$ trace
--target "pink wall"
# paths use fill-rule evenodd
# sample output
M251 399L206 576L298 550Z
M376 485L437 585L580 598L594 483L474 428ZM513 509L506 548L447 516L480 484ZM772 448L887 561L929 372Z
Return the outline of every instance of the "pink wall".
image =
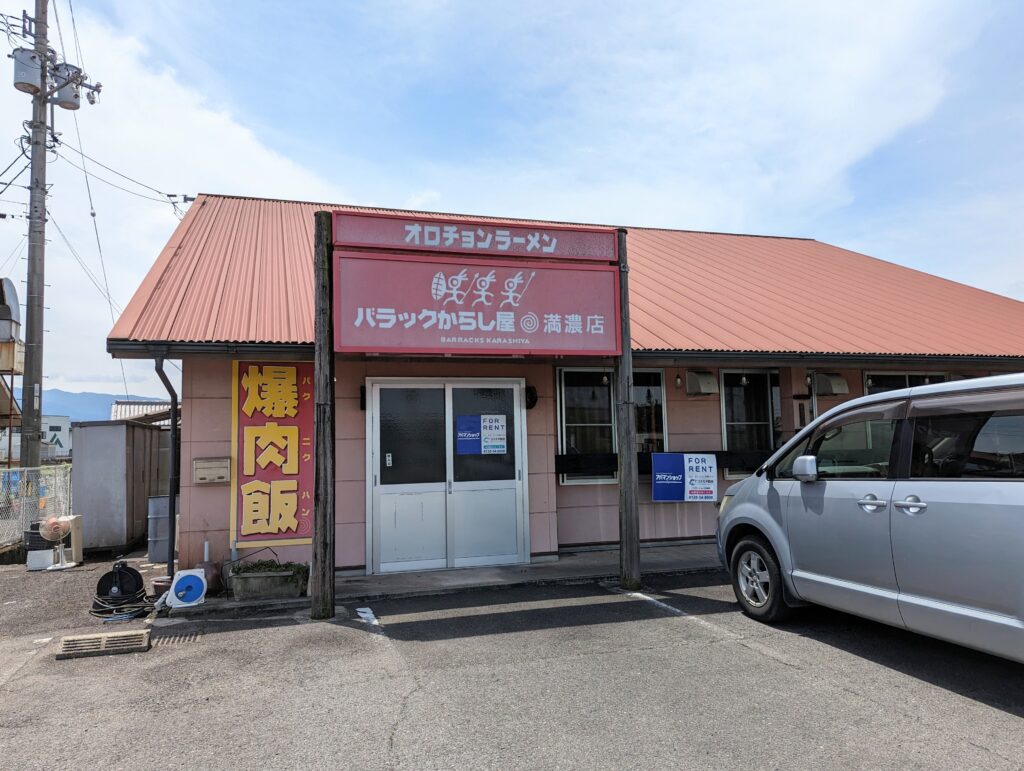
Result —
M336 565L340 568L357 568L365 565L365 412L359 408L359 389L368 377L523 377L539 392L537 405L527 412L527 445L530 545L532 555L557 553L554 462L555 446L554 373L552 365L517 361L493 362L428 362L336 361ZM196 357L183 360L181 491L181 514L179 522L179 563L186 568L201 560L204 540L209 541L213 560L230 558L229 529L230 489L228 485L193 485L192 459L230 456L231 408L230 390L231 366L230 359ZM274 547L280 559L309 560L310 547Z
M359 409L359 389L368 377L522 377L538 391L538 404L527 412L527 445L530 545L532 555L551 554L566 546L618 541L618 487L614 484L562 485L553 469L557 445L556 379L554 364L512 360L493 362L368 361L338 361L336 368L336 565L340 568L358 568L365 564L365 412ZM202 558L204 539L210 542L212 559L228 559L230 551L228 528L230 498L229 485L193 485L192 458L229 456L230 452L231 403L230 394L231 360L197 357L183 360L181 495L179 542L181 565L187 568ZM685 368L646 362L636 364L638 369L660 369L664 372L669 452L722 450L721 409L718 395L694 396L686 395ZM642 540L667 540L708 536L714 532L716 509L711 503L652 503L649 476L640 483L640 532ZM779 369L784 440L800 427L794 394L806 393L806 368L784 366ZM820 412L863 393L863 369L818 369L843 374L850 387L850 396L818 398ZM310 547L274 548L281 559L308 560ZM732 483L720 474L719 494ZM697 369L719 373L716 367L690 365ZM683 387L675 388L675 375L682 376ZM988 373L972 371L963 375L978 376Z

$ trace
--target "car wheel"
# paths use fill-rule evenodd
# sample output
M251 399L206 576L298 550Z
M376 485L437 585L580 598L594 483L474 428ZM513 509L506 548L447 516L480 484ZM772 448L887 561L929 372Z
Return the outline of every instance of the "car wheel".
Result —
M735 594L743 611L749 616L762 622L771 623L784 619L790 610L783 598L782 576L774 552L764 539L753 535L740 541L734 549L731 557L730 572Z

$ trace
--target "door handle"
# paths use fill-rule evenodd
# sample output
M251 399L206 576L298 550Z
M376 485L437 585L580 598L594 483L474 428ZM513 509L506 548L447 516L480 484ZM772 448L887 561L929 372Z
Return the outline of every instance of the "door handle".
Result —
M448 494L452 494L452 481L448 479L447 484L447 490Z
M883 507L888 505L888 501L871 497L863 499L857 501L858 505L862 506L877 507Z
M908 512L912 514L927 509L928 504L916 498L916 496L909 496L906 500L892 502L894 507Z

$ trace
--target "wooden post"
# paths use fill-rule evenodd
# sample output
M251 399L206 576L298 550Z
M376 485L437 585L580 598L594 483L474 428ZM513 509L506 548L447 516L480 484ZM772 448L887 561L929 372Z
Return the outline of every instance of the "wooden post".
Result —
M634 400L629 305L627 248L627 230L619 228L617 232L617 244L620 285L621 341L622 350L616 364L616 407L618 462L619 500L620 582L623 588L634 590L639 588L641 573L639 539L638 482Z
M315 475L311 588L311 619L329 619L335 617L335 429L332 271L333 249L332 213L318 210L315 214L314 264L315 327L314 332Z

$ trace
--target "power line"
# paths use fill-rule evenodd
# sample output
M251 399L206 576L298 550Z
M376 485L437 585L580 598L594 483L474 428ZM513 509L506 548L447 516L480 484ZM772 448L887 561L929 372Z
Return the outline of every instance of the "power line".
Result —
M73 257L83 270L86 276L105 300L119 312L123 312L121 306L105 291L101 281L89 267L81 256L71 243L67 236L54 218L52 212L48 211L48 215L49 221L53 223L59 235Z
M94 203L91 191L91 185L89 181L90 174L85 167L85 162L83 158L83 172L96 244L101 265L104 293L108 301L108 306L110 313L111 323L116 325L116 318L113 301L110 294L109 283L99 231ZM129 394L123 359L118 359L120 365L126 398ZM82 146L81 136L76 114L72 112L78 145Z
M0 195L3 195L21 176L30 166L30 161L23 166L21 170L14 175L0 190Z
M0 274L5 274L15 265L18 256L27 242L27 233L11 252L0 268Z
M124 192L140 198L165 204L172 203L171 201L141 194L119 185L93 173L73 162L57 151L56 155L67 163L93 179L103 182L108 185Z
M176 207L177 202L173 199L181 197L183 203L186 203L193 199L186 194L170 194L138 180L111 167L86 154L66 141L61 141L62 146L72 150L83 158L83 164L86 159L108 171L126 180L166 198L168 202Z
M13 167L17 161L21 159L23 155L19 153L19 155L15 157L9 165L0 173L0 177Z

